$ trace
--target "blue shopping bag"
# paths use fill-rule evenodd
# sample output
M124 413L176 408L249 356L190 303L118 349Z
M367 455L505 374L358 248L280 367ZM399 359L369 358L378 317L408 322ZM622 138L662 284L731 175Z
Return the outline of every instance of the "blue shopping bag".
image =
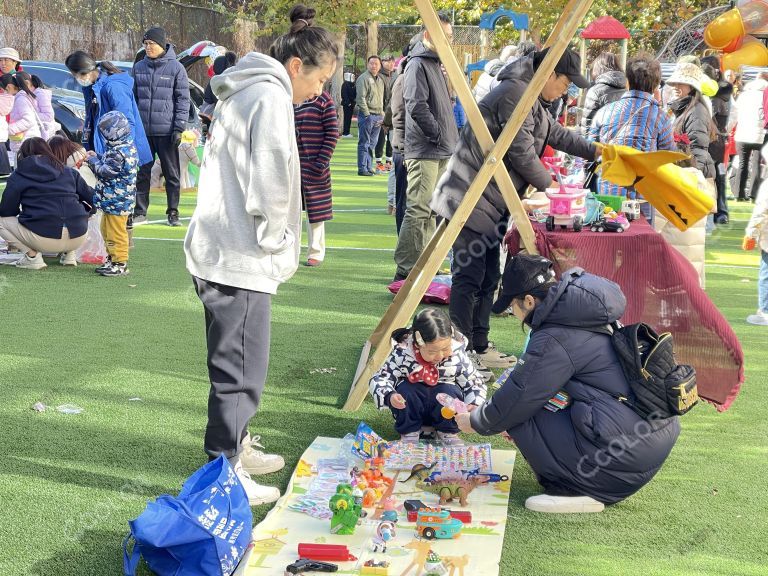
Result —
M129 522L130 533L124 540L124 576L134 576L141 556L157 576L229 576L234 572L251 540L252 516L246 493L230 464L223 455L202 467L186 480L178 497L164 495L151 502L139 517ZM131 538L135 541L131 554L128 549Z

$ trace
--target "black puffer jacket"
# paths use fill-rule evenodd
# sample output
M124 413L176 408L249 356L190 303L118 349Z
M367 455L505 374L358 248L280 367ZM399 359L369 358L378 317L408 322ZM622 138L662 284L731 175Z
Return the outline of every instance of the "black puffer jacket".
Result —
M721 79L718 83L718 93L711 99L713 110L713 120L717 128L718 134L717 138L710 143L709 150L710 155L716 165L724 161L724 156L728 135L728 122L731 110L731 100L733 92L733 85Z
M592 160L596 149L595 145L557 123L549 113L543 100L538 99L527 116L504 158L504 163L519 194L523 194L529 184L538 189L544 189L552 183L552 176L539 160L547 144L556 149ZM470 127L465 125L460 135L459 142L444 174L441 178L433 195L431 207L439 216L451 220L485 159L481 149ZM479 104L479 108L494 140L498 138L517 104L534 75L533 56L527 56L507 65L498 75L500 82ZM491 180L465 225L475 232L491 236L495 236L497 224L507 218L507 207L495 181Z
M148 136L167 136L175 133L179 134L185 130L189 115L190 96L188 78L184 66L177 61L173 47L168 43L165 53L153 60L146 56L134 65L133 75L135 80L134 88L140 115Z
M589 88L585 95L584 112L581 123L582 134L586 135L591 124L592 119L600 108L619 99L628 90L626 75L620 71L612 71L601 74L597 78L593 86Z
M676 117L673 127L676 134L685 134L689 138L691 153L695 160L696 166L706 178L714 178L716 174L714 161L709 151L710 141L710 126L711 118L708 108L701 100L688 113L684 112L691 100L691 95L668 104Z
M562 280L534 310L531 319L532 335L526 351L507 380L489 401L471 414L471 425L480 434L489 435L507 431L534 471L547 492L586 495L605 503L614 503L626 498L641 488L656 474L674 446L680 430L678 417L648 423L615 397L629 397L630 390L614 351L609 334L599 332L605 325L620 318L627 302L619 287L607 279L589 274L578 268L565 273ZM543 408L558 391L564 391L572 398L569 406L555 413Z
M409 59L404 74L403 96L406 110L405 125L404 159L446 159L452 155L458 138L458 133L447 81L442 71L438 55L433 51L426 48L420 41L409 54Z

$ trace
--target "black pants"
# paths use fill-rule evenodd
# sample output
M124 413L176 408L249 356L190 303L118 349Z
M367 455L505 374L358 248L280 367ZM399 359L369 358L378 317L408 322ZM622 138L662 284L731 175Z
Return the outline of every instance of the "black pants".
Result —
M208 401L208 421L205 434L204 449L212 460L222 454L229 459L236 457L240 450L240 443L247 433L249 421L256 413L265 384L268 369L270 338L271 295L214 283L193 276L194 287L205 309L208 372L211 386Z
M352 118L355 104L343 106L343 111L344 115L343 122L343 128L342 135L349 135L350 133Z
M382 159L382 155L384 152L386 142L386 157L391 159L393 152L392 146L390 141L389 130L386 131L382 129L379 134L378 140L375 149L375 154L374 158L378 159Z
M180 181L179 177L180 171L178 148L172 135L165 136L147 136L153 159L156 153L159 157L165 182L165 186L167 198L167 206L166 215L172 211L178 211L180 192ZM150 201L149 196L150 180L153 161L140 167L137 177L137 196L134 214L146 216Z
M0 143L0 175L6 175L12 172L9 159L9 142Z
M727 203L726 182L723 163L717 165L717 173L715 178L715 182L717 194L716 208L716 212L714 217L715 223L719 223L723 222L729 218L729 212Z
M404 157L402 152L395 149L393 156L393 168L395 172L395 216L397 233L399 234L402 223L404 218L406 207L407 175L407 170L404 161Z
M497 233L492 236L488 236L463 228L453 245L452 274L453 278L449 308L451 320L468 340L468 349L482 352L487 348L491 309L495 292L501 275L500 268L500 244L506 230L506 221L497 225Z
M391 408L395 421L395 430L402 435L421 430L422 426L430 426L441 432L454 433L460 431L454 419L447 420L442 416L441 411L442 406L437 402L436 397L438 393L445 393L455 398L464 399L461 389L456 384L439 384L435 386L429 386L420 382L414 383L404 381L397 385L396 391L407 401L404 409Z
M755 199L759 187L760 165L760 151L762 144L743 143L737 142L736 147L739 158L739 164L737 170L736 181L738 185L737 198L742 200Z

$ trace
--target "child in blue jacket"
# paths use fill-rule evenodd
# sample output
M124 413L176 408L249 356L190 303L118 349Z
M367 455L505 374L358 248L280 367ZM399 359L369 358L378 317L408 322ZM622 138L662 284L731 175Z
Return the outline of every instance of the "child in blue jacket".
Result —
M127 229L127 218L132 214L136 199L136 181L139 163L137 150L134 144L130 124L124 113L117 111L110 111L99 119L98 128L105 142L105 151L101 156L89 151L88 164L98 180L94 197L94 206L103 212L101 230L108 253L108 258L104 265L95 270L103 276L120 276L128 274L129 239Z

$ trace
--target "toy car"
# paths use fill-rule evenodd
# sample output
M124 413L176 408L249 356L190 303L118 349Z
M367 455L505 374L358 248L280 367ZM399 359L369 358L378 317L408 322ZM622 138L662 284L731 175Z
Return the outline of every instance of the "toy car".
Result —
M460 534L464 524L459 520L452 517L449 511L441 508L425 508L418 511L417 515L416 526L417 533L422 537L429 540L437 538L442 539L457 538Z
M546 190L546 194L550 201L549 215L546 221L546 230L553 231L557 225L564 229L570 225L574 231L579 231L583 228L584 219L586 215L586 197L588 190L572 187L565 186L560 188L550 188Z
M419 509L420 510L428 507L422 501L410 499L404 501L404 507L406 511L408 522L416 522ZM470 524L472 521L472 514L468 511L453 510L451 509L444 508L442 509L448 511L450 515L465 524Z
M600 219L594 222L591 226L591 231L596 232L603 232L607 231L611 232L622 233L626 230L626 226L619 221L613 220Z

